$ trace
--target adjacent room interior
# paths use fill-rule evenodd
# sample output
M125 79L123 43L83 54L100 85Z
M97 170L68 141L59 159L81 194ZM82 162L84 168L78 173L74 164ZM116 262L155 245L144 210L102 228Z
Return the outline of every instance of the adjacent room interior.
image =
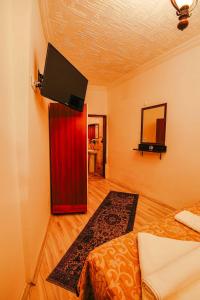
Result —
M132 0L123 1L77 0L73 1L55 0L8 0L1 3L0 18L2 42L0 50L1 72L1 88L0 92L2 105L0 122L1 132L1 203L0 298L7 300L73 300L77 299L114 300L164 299L181 300L200 299L200 108L200 0L150 0L146 1Z
M107 119L106 115L88 115L88 172L91 177L101 177L105 178L106 155L106 148L107 150L106 143L107 121Z

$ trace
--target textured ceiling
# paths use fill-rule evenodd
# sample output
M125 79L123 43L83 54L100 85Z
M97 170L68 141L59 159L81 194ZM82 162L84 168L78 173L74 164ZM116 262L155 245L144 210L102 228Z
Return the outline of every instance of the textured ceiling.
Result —
M46 37L59 51L89 79L90 83L95 84L106 85L120 78L120 77L170 50L193 37L200 34L200 2L189 20L189 27L183 32L177 30L176 26L178 21L174 9L171 4L170 0L40 0L42 20Z

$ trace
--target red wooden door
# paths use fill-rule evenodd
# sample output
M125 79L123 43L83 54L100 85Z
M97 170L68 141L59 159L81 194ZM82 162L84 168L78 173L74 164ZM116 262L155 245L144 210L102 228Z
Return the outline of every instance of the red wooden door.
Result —
M49 110L50 147L51 173L51 208L53 214L57 214L77 212L87 212L87 118L86 105L84 105L84 112L79 112L71 109L61 104L51 102Z

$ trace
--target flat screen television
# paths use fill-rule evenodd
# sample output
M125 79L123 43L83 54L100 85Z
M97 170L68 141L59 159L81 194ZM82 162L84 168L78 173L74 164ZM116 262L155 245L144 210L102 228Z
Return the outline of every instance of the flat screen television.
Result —
M40 76L40 91L43 96L61 103L66 105L73 109L80 111L84 111L83 110L84 101L87 88L88 80L67 60L52 44L48 43L44 72L44 74Z

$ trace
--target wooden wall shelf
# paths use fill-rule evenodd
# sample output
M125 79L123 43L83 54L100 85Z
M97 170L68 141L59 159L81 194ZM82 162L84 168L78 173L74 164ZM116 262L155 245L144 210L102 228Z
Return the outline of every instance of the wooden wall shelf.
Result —
M156 153L160 154L160 160L162 157L162 153L165 153L167 150L167 146L163 145L149 144L139 144L138 147L133 149L135 151L139 151L143 156L143 152L147 152Z
M160 154L160 160L162 157L162 153L166 153L166 151L161 151L163 152L158 151L146 150L134 149L132 150L140 152L143 157L143 152L147 152L156 153Z

